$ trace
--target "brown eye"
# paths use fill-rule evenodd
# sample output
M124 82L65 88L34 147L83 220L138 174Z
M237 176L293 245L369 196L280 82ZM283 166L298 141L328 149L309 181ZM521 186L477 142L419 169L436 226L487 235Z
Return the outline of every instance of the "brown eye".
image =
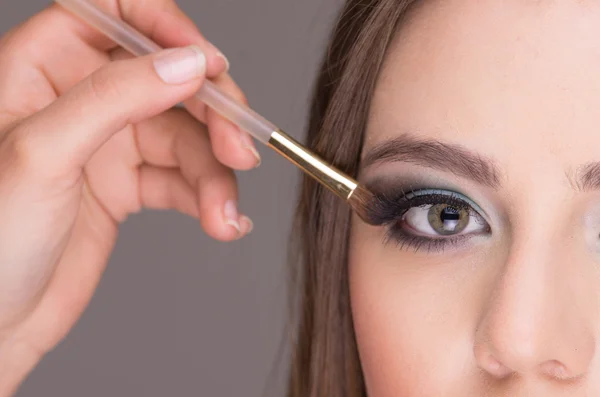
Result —
M460 233L465 230L469 222L471 216L469 210L465 208L458 208L450 206L447 204L436 204L430 206L427 216L429 224L436 233L440 235L452 235Z
M461 205L457 205L455 200L449 200L455 202L445 203L419 204L406 211L398 225L402 227L407 233L418 234L418 235L434 237L461 235L482 232L490 228L487 223L469 204Z

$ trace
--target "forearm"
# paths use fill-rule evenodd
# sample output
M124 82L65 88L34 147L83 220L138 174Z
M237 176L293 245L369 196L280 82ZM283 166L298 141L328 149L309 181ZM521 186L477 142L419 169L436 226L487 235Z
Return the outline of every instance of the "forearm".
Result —
M12 340L8 340L4 342L0 342L0 397L8 397L13 395L24 380L39 362L41 358L39 354L25 344Z

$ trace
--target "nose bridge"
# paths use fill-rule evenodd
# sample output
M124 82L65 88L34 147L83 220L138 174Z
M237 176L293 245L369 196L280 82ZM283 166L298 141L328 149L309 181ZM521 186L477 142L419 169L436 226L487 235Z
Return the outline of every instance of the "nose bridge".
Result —
M594 281L589 258L575 239L570 239L566 223L547 219L548 209L537 208L520 217L522 222L515 226L504 263L494 282L478 325L474 352L481 367L494 375L501 376L514 372L522 374L542 374L558 378L569 378L578 376L585 372L594 353L595 347L594 331L596 302L592 287Z

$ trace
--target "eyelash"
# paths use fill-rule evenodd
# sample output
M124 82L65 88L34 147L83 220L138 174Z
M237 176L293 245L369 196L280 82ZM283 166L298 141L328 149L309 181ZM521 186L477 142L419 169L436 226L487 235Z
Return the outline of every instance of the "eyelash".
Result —
M401 250L412 248L415 252L424 249L428 252L443 252L448 246L456 246L474 236L467 234L435 238L415 234L406 230L402 223L404 215L411 209L429 205L445 204L456 209L467 210L470 216L483 219L477 210L465 200L460 198L458 194L454 192L426 194L418 195L419 192L429 191L433 189L422 189L401 194L398 198L390 198L382 195L378 197L378 203L375 207L372 215L380 224L388 229L384 238L384 245L393 240ZM490 233L489 225L485 232Z

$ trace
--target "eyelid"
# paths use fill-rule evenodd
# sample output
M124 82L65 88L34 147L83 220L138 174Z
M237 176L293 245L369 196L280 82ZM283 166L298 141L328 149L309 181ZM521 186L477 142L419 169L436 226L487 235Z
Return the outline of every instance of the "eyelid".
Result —
M405 197L409 200L416 197L436 194L439 195L444 195L457 198L467 203L484 218L486 222L490 223L490 218L488 214L477 204L466 196L460 193L451 190L437 189L420 189L407 193Z

